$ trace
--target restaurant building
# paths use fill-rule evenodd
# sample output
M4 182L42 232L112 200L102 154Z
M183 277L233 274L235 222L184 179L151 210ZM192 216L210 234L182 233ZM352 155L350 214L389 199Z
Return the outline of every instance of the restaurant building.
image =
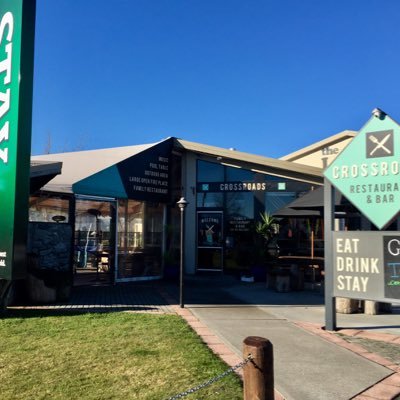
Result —
M30 196L30 225L29 250L39 269L59 269L75 278L82 271L96 270L96 275L106 276L114 283L138 280L158 279L176 274L179 262L180 212L176 203L183 196L188 202L185 212L185 274L197 274L206 271L236 273L258 263L255 233L255 225L264 212L271 214L300 196L323 184L322 166L305 165L293 159L274 159L174 138L168 138L157 143L96 150L71 152L31 157L33 163L62 163L62 172ZM64 241L70 241L69 255L63 254L64 263L59 264L60 254L53 254L53 263L48 262L52 252L64 246L49 245L47 241L58 237L60 230ZM294 158L321 152L321 146L341 142L336 135L317 146L296 154ZM289 239L297 232L280 233ZM340 139L347 140L348 134L342 134Z

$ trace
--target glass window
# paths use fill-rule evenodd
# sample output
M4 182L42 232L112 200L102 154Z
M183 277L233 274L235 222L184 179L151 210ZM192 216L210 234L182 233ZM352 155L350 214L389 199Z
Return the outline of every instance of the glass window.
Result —
M239 168L230 167L226 167L226 181L231 182L252 182L254 181L255 173L251 171L245 169Z
M265 195L265 211L270 214L271 214L283 207L284 207L296 198L296 193L294 192L266 192Z
M197 193L197 207L200 208L222 208L223 206L223 193L207 192L199 192L201 193Z
M163 207L160 203L154 204L146 203L145 234L145 247L157 247L161 251L162 236L163 228Z
M226 210L229 216L234 216L243 217L249 219L254 219L254 194L251 192L230 192L226 194Z
M69 223L69 199L58 197L54 197L48 196L42 195L44 196L31 196L29 202L29 221L34 222L44 222Z
M198 160L197 167L197 182L224 182L224 168L221 164L214 163Z
M154 204L130 200L120 200L118 211L118 279L161 276L161 252L163 217L163 206L160 204Z
M118 203L118 248L119 252L128 253L138 249L143 248L143 202L131 200L120 200Z
M75 264L76 272L80 274L94 272L96 272L96 279L100 273L106 273L109 278L113 267L114 253L114 236L112 233L112 224L113 206L111 202L107 202L77 199L76 202L74 242L75 246Z

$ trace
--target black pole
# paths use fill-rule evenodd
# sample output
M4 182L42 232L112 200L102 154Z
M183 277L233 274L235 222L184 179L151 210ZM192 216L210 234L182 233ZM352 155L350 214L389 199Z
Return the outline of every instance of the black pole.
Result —
M333 331L337 329L336 314L336 299L333 294L333 288L334 284L333 277L333 265L332 232L334 228L335 195L335 190L327 179L324 179L324 225L325 233L324 237L325 243L324 255L325 261L325 277L324 281L325 287L325 329L328 330Z
M177 203L180 209L181 214L180 233L180 291L179 297L180 301L180 307L184 309L184 233L185 209L188 203L183 197L177 202Z
M184 309L184 281L183 277L184 275L184 227L185 211L183 207L180 209L181 213L181 218L180 239L180 307Z

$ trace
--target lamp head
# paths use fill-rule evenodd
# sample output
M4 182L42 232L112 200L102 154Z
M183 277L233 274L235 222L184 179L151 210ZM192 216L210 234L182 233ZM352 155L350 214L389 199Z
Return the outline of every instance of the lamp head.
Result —
M179 201L177 203L178 207L183 211L189 203L188 202L184 197L181 197Z
M386 114L384 111L378 108L374 108L376 109L373 109L372 114L374 117L382 120L385 118Z

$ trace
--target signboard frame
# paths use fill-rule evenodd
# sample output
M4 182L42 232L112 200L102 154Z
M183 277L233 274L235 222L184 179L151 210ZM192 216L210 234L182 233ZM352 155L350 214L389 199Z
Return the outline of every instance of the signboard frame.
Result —
M376 231L372 232L366 231L337 231L332 233L333 263L333 271L334 283L333 294L338 297L355 297L361 300L371 300L383 302L400 302L400 231Z
M332 177L331 172L336 164L340 165L341 157L350 147L353 155L358 152L366 151L367 157L375 152L380 151L376 157L384 159L389 150L394 156L397 143L391 143L389 148L381 149L390 139L388 127L397 131L396 137L400 137L398 131L400 127L393 120L380 110L375 109L371 118L359 133L359 137L356 136L353 140L324 173L324 214L325 236L325 328L328 330L336 330L336 296L339 294L334 289L335 282L334 269L335 264L333 244L334 235L335 187L340 185L340 181L336 182L335 186L332 185ZM356 299L389 302L400 302L400 298L385 297L384 267L382 267L380 272L381 276L381 288L379 283L375 289L375 294L369 295L370 294L361 295L352 290L342 297ZM388 216L384 222L380 221L377 225L380 230L387 226L398 214L400 209L392 210L390 219ZM374 141L377 146L368 148L368 135L374 135ZM372 238L376 239L377 232L363 231ZM364 213L365 217L372 222L371 214ZM394 232L386 231L385 233L377 231L382 236L385 234L389 235ZM358 147L355 150L351 143L356 143ZM380 134L380 138L375 137L374 133ZM382 256L383 265L387 260ZM357 238L357 232L354 232L354 238ZM353 177L355 185L357 176ZM344 177L346 180L351 175L349 172L349 176ZM355 199L348 198L353 203ZM392 140L396 139L393 133ZM385 207L384 202L380 206ZM357 206L358 199L354 204ZM365 135L365 141L362 140ZM383 240L382 248L385 242ZM379 206L377 210L379 213Z

